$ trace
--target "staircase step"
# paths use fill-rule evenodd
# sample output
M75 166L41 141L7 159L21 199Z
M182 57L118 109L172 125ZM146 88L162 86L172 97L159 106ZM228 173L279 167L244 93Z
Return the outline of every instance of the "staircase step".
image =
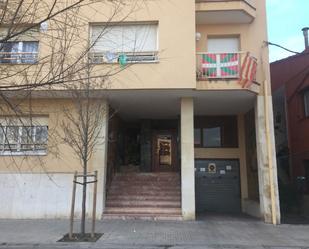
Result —
M177 173L122 173L115 176L107 193L106 208L102 218L109 219L136 219L175 220L182 219L181 210L181 198L180 175Z
M155 181L153 182L162 181L171 182L176 181L180 181L180 175L178 174L117 174L114 179L118 181L147 181L145 182Z
M132 184L140 186L174 186L178 186L180 185L180 181L147 181L135 180L137 181L131 180L126 181L122 180L116 180L118 186L119 185L121 186L126 185L130 185Z
M122 215L129 214L154 214L152 215L159 214L175 214L180 215L181 213L181 209L179 208L167 208L147 207L106 207L105 212L107 214L124 214Z
M133 191L142 192L146 191L167 192L180 192L180 187L162 187L156 186L158 187L152 186L129 186L125 187L117 186L112 185L109 189L109 191L113 192L114 191Z
M155 207L164 208L175 208L180 208L181 206L179 201L147 201L143 200L137 201L123 201L115 200L113 201L109 200L106 206L109 207L132 207L152 207L157 208Z
M123 201L142 201L140 200L149 201L176 201L180 202L181 201L181 197L180 195L166 196L161 196L155 195L151 196L147 195L142 196L140 195L108 195L107 198L107 202L112 201L118 200Z
M102 219L109 220L121 219L122 220L152 220L171 221L179 221L183 220L182 215L178 214L127 214L106 214L104 213L102 217Z
M177 196L181 194L181 191L178 190L174 191L151 191L143 190L138 191L134 190L133 191L127 190L115 190L111 191L108 191L108 195L114 196L115 195L132 195L149 196Z

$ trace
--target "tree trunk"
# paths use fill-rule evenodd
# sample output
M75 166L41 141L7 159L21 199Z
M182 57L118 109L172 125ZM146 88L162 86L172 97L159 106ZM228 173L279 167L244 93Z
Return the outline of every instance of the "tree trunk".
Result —
M81 235L83 236L85 235L86 217L86 206L87 188L87 163L84 162L83 173L83 181L82 198L82 206L81 223Z

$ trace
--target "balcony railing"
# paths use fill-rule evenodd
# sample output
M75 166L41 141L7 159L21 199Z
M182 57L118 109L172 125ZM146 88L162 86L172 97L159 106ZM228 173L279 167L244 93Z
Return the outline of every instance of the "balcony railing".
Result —
M89 53L89 58L90 62L95 64L110 63L118 63L120 59L121 56L125 55L125 59L126 63L130 64L131 63L145 63L158 62L158 51L154 51L132 52L111 52L105 51L107 52L93 52Z
M33 64L37 63L38 59L38 52L0 52L0 64Z
M196 72L197 80L210 80L231 79L238 80L246 82L247 80L252 82L256 80L257 63L257 59L249 54L248 52L226 53L215 53L201 52L197 54L197 68Z

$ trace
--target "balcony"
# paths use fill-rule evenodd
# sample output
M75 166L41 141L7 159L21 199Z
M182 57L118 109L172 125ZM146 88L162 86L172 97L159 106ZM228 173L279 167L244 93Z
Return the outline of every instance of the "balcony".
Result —
M38 52L0 52L0 64L33 64L37 63L38 56Z
M220 0L196 0L196 24L240 24L251 23L255 19L256 15L255 2L257 0L224 0L226 1Z
M258 67L257 59L248 52L228 53L215 53L201 52L197 53L196 60L196 66L197 88L204 89L248 89L258 93L259 90L259 85L256 81L257 65Z

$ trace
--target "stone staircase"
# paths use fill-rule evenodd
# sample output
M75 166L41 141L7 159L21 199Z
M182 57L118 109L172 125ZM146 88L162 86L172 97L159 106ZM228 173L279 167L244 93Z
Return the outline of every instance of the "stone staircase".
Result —
M139 219L162 220L182 220L181 209L181 199L180 176L178 173L122 173L116 175L113 180L111 186L108 191L107 196L105 212L103 214L103 219Z

